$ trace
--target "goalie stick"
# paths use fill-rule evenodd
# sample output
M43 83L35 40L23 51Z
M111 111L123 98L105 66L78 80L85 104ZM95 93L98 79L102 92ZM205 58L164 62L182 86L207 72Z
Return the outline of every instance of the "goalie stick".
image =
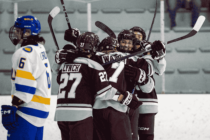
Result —
M96 21L95 24L96 26L105 32L111 37L116 39L116 36L114 32L107 26L103 23L99 21Z
M199 31L205 20L205 17L203 16L199 16L199 17L196 22L196 23L193 28L188 34L178 38L171 40L166 42L165 44L169 44L174 42L182 40L193 36ZM118 59L111 61L108 62L101 65L103 66L116 62L121 61L125 59L136 55L140 56L145 53L151 51L151 47L147 47L149 48L144 49L141 51L133 53L124 57L122 57Z
M67 13L64 3L64 0L60 0L63 7L63 10L65 14L65 19L66 17L67 24L69 28L70 32L72 32L72 30L69 19Z
M58 50L59 50L59 48L54 32L52 26L52 21L56 15L60 12L60 8L57 6L53 8L49 14L48 18L48 22L52 36L55 44Z

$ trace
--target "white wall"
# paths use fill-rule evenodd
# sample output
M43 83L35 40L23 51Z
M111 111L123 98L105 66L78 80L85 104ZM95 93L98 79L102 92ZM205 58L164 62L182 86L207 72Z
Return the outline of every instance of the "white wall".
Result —
M155 129L155 140L199 140L197 139L204 140L209 140L210 138L210 95L206 94L182 94L184 95L176 94L168 94L164 95L162 94L158 94L159 102L159 112L156 116ZM56 96L52 96L51 103L51 111L46 123L44 131L44 140L61 140L59 128L57 126L56 122L53 121L56 103ZM0 96L0 105L5 104L10 104L11 100L10 96ZM0 123L0 140L6 140L6 131ZM0 120L1 122L1 115Z

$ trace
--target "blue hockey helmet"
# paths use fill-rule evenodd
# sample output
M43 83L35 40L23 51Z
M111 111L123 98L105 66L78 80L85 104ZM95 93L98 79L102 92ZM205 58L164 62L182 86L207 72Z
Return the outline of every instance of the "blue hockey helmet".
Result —
M15 22L14 27L19 28L23 30L23 34L24 34L26 29L30 29L31 31L31 35L38 35L38 33L39 33L41 29L41 25L39 21L36 17L29 15L25 15L27 16L24 16L17 18Z
M9 37L13 44L15 45L20 41L20 37L19 39L16 34L17 34L17 29L20 29L22 31L21 38L22 39L23 39L23 35L25 34L27 29L29 29L31 32L30 36L34 36L39 34L41 29L41 25L39 21L36 17L29 15L25 15L27 16L22 16L17 18L14 24L15 25L11 27L9 33Z

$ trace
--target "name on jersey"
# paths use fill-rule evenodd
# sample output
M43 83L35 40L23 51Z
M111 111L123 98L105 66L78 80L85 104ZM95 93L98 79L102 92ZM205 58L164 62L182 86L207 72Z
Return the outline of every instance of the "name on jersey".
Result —
M118 55L109 56L111 55L105 55L103 56L102 57L104 63L114 60L118 59L124 56ZM123 62L126 63L126 59L125 59L121 61L125 61ZM120 61L119 60L119 62L120 62Z
M62 70L62 72L79 72L81 65L82 64L68 64L64 65L64 66Z
M40 53L40 57L42 60L47 59L47 55L46 55L45 51L44 51Z

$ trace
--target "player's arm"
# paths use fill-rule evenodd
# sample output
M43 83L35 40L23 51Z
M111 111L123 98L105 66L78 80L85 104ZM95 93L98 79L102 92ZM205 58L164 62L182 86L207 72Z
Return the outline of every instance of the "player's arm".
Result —
M136 89L138 90L142 89L141 90L146 93L150 93L154 87L154 81L150 76L146 75L146 72L140 68L137 68L129 65L125 65L125 76L129 78L127 79L129 79L136 82Z
M70 42L74 44L76 47L76 41L80 34L80 33L79 29L75 28L72 28L72 33L68 28L65 32L64 37L65 40Z
M101 65L101 69L104 69L97 72L96 73L93 81L95 81L95 88L96 94L95 98L97 99L104 100L108 100L113 98L116 93L117 95L117 89L116 89L110 85L108 80L107 78L107 74L103 67Z
M164 72L166 68L166 62L165 58L166 52L165 46L161 41L157 40L158 41L154 41L152 44L150 43L150 47L152 48L152 49L150 53L152 55L147 55L144 57L150 66L151 68L151 70L150 70L152 74L151 75L154 73L156 73L158 75L162 75ZM149 46L145 42L145 47Z

